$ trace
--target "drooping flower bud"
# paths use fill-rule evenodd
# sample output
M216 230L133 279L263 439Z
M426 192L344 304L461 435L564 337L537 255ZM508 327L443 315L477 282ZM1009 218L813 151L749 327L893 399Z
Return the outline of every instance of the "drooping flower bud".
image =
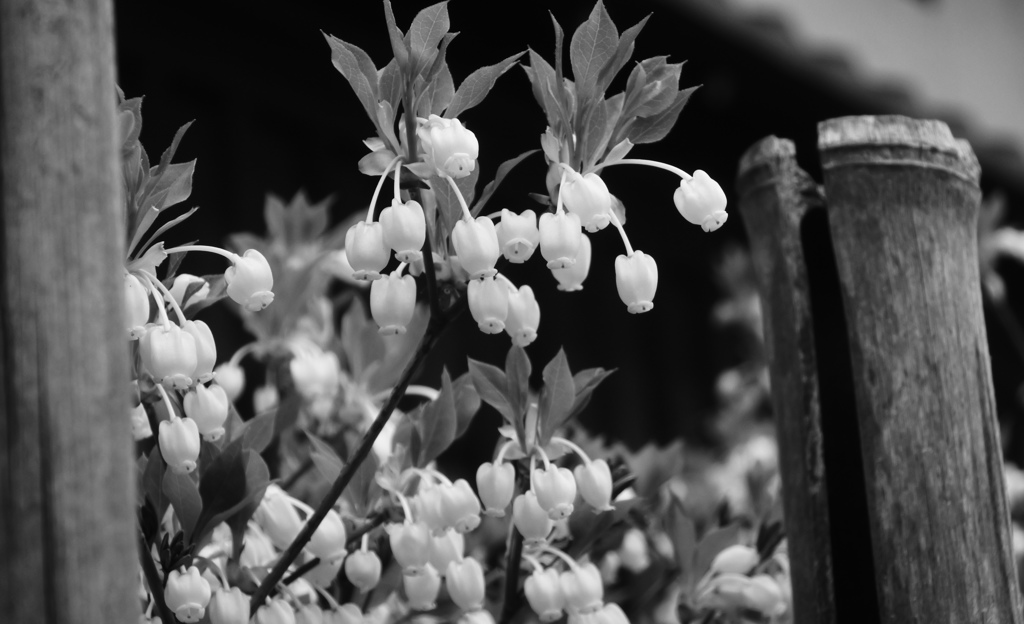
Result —
M275 547L281 550L286 549L302 529L303 523L290 496L278 486L272 483L267 489L253 517L256 522L267 535Z
M415 517L421 522L426 525L433 535L438 536L443 535L452 525L445 511L442 493L445 489L449 489L453 486L446 484L436 484L426 480L421 480L417 494L411 501Z
M229 402L225 391L218 384L211 384L208 388L199 383L194 389L189 391L184 397L183 404L185 414L196 423L199 433L208 441L216 441L225 433L224 424L228 416Z
M626 531L623 537L623 542L619 549L619 555L623 566L634 574L638 574L647 569L650 565L650 560L647 541L645 534L640 529L633 527Z
M449 563L445 580L448 591L453 601L456 605L465 610L482 609L485 591L485 581L482 567L477 560L471 557Z
M229 297L247 310L255 312L266 308L274 300L273 285L273 276L269 263L259 251L252 248L236 259L233 266L228 268L224 274L227 285L226 291Z
M554 527L554 523L543 508L538 504L536 496L532 490L516 496L513 502L513 521L518 531L523 535L525 545L530 546L544 544L548 535Z
M295 620L296 624L325 624L326 621L324 611L316 604L306 604L301 607L295 616Z
M147 438L153 435L150 423L144 407L141 403L132 409L131 416L131 427L134 441L139 441Z
M610 469L606 461L602 459L598 459L586 464L582 464L576 467L574 471L578 488L582 498L597 511L603 511L611 509L612 479Z
M216 344L212 332L207 324L199 319L194 321L186 321L182 327L183 331L191 335L195 341L197 360L197 364L192 377L200 383L205 383L213 378L213 370L217 357Z
M132 274L125 272L124 276L125 298L125 318L126 326L129 336L133 340L138 339L146 333L146 327L150 314L150 296L148 291L141 281Z
M412 568L407 567L403 571L403 586L409 602L409 607L415 610L426 610L433 609L436 605L436 601L441 585L441 579L437 571L431 565L427 564L422 567Z
M500 254L499 243L495 226L489 218L482 216L472 221L461 219L455 225L452 231L451 238L453 246L463 268L469 275L469 279L474 280L486 277L492 277L498 272L494 268Z
M415 311L416 289L415 281L411 275L400 276L396 270L385 277L372 283L370 294L370 303L371 313L379 328L378 332L382 335L393 335L405 333Z
M628 311L635 314L650 311L653 307L653 299L657 289L658 279L658 270L654 258L638 250L632 256L618 255L615 263L616 285L621 299L627 306Z
M765 574L759 574L751 577L751 585L744 590L745 608L761 613L766 616L773 616L778 615L785 611L786 606L781 588L774 578Z
M211 624L249 624L249 599L238 586L229 590L222 588L216 591L211 598L208 608Z
M517 291L509 293L508 313L505 330L510 336L514 344L525 348L537 338L537 330L540 320L540 307L530 286L524 284Z
M721 186L702 170L696 170L691 179L680 180L680 186L675 192L673 198L676 208L687 221L696 225L700 225L705 232L713 232L723 225L729 217L725 211L727 200L726 196Z
M553 275L558 282L558 289L565 292L570 292L582 290L584 282L588 276L591 263L592 249L591 241L587 235L581 234L580 246L575 259L575 263L565 268L556 268L551 270Z
M571 471L550 464L544 469L535 469L532 476L533 490L535 492L538 504L544 509L552 520L558 520L568 517L572 512L577 489L576 482Z
M214 372L218 385L222 387L230 401L235 401L241 395L244 390L245 384L245 376L244 369L240 366L229 362L225 362L215 368Z
M496 465L486 461L477 468L476 478L479 495L485 506L485 514L496 517L504 517L505 511L512 499L514 491L515 471L511 464L503 462Z
M323 561L330 561L342 558L347 554L345 547L347 539L346 530L342 519L338 512L331 509L317 528L306 546L306 550Z
M158 325L151 326L140 340L140 354L144 365L157 382L181 390L187 389L193 383L193 375L197 366L197 356L195 338L176 325L171 324L165 327Z
M441 489L441 504L446 524L461 533L467 533L475 529L480 523L481 507L476 495L465 479L457 479L453 485Z
M279 402L279 394L275 386L267 384L256 389L253 394L253 406L255 413L260 414L276 407Z
M602 178L597 173L590 173L583 175L573 172L567 178L566 183L561 187L562 198L567 210L580 216L581 226L586 228L588 232L596 232L606 227L610 223L612 204L611 194Z
M541 254L547 262L547 268L552 269L563 269L573 265L579 250L582 235L580 218L577 214L568 212L561 212L556 214L548 213L542 214L539 219L539 240Z
M461 615L456 624L495 624L495 620L489 611L481 608L466 612Z
M434 168L439 176L449 176L456 179L466 177L474 171L479 153L479 144L474 134L465 128L458 119L447 119L431 114L429 119L416 130L424 153L424 161Z
M710 570L714 573L729 573L746 575L760 562L760 557L755 549L745 545L736 544L725 548L716 555L710 566Z
M541 571L534 571L526 580L524 584L525 594L529 604L542 622L553 622L561 618L562 612L566 605L565 598L562 590L558 572L553 568L548 568Z
M500 222L496 227L496 232L500 249L505 258L511 262L519 264L526 262L533 254L540 242L540 235L537 223L536 213L532 210L526 210L518 215L506 209L502 209Z
M308 401L321 397L335 395L339 387L341 375L341 368L337 354L331 351L324 351L312 350L296 356L289 362L289 369L297 391Z
M200 437L196 423L190 418L179 418L173 415L170 420L162 421L159 426L159 444L161 453L167 466L177 473L189 473L195 470L201 447Z
M254 624L296 624L295 613L292 607L284 600L280 598L269 599L265 605L259 607L254 618Z
M583 614L594 612L602 606L603 594L603 583L599 569L592 563L579 564L574 568L564 572L560 576L560 584L568 606Z
M460 560L463 557L465 546L463 534L455 530L449 530L440 536L431 536L429 548L429 562L433 567L441 572L447 571L449 562Z
M390 249L394 251L397 259L402 262L410 262L418 257L425 241L426 226L423 208L418 202L413 200L403 203L393 198L392 205L381 212L379 219L383 229L383 241Z
M210 291L209 283L204 279L200 277L185 273L177 275L174 279L170 292L175 301L180 307L184 308L188 305L201 302L206 299ZM195 290L187 298L186 295L189 290Z
M505 327L505 322L508 316L509 292L506 284L490 276L481 280L471 280L468 285L468 299L470 311L480 330L485 333L494 334L500 333Z
M380 558L375 552L367 550L357 550L347 557L344 564L344 568L347 579L356 587L362 591L367 592L377 586L380 580L382 569L382 564Z
M325 614L325 624L365 624L364 614L358 605L351 603L346 603Z
M383 228L381 223L360 221L349 228L346 234L345 241L346 256L353 269L352 278L359 280L376 280L381 278L381 272L386 266L390 258L390 250L383 241Z
M405 569L416 568L421 568L427 564L429 556L430 533L427 527L421 523L406 523L404 524L390 524L387 528L391 550L396 561Z
M176 618L182 622L193 623L203 618L207 606L211 599L211 591L209 583L201 576L196 566L190 566L186 572L184 566L180 570L172 570L168 575L164 592L164 599L168 608L174 612Z

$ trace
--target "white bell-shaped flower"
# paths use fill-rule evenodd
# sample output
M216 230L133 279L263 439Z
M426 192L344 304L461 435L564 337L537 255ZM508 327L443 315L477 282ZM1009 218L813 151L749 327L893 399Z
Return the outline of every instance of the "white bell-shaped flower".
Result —
M325 624L369 624L369 619L365 617L360 607L353 603L347 603L338 606L330 612L325 614Z
M446 525L452 527L460 533L467 533L479 526L481 509L479 501L468 483L465 479L458 479L451 485L440 488L440 502Z
M414 315L416 295L416 284L412 276L408 275L400 276L396 270L382 279L373 282L370 293L370 303L371 313L379 328L378 332L383 335L404 334Z
M214 374L219 386L223 388L229 400L233 401L237 400L244 390L245 386L245 373L242 367L229 361L221 364L214 369Z
M337 354L331 351L322 351L318 349L310 349L295 356L289 363L289 370L296 389L306 400L311 401L321 397L330 397L335 395L339 387L341 376L341 368Z
M387 528L391 550L396 561L405 569L416 568L421 568L427 564L429 559L430 532L426 525L418 523L389 524Z
M478 561L470 556L459 561L452 561L448 566L445 581L450 596L455 604L463 610L473 610L482 608L485 591L485 581L482 567Z
M249 311L259 311L267 307L274 300L273 285L273 275L267 259L258 251L254 249L249 249L241 256L236 258L232 266L225 271L224 275L227 286L226 291L229 297Z
M639 574L648 568L651 562L648 548L647 539L643 531L635 527L632 527L624 534L622 543L618 551L622 566L629 570L635 574Z
M197 366L197 351L194 337L176 325L170 324L168 326L152 325L140 340L140 354L143 364L157 382L181 390L187 389L193 382L193 376Z
M451 528L440 536L432 535L429 548L429 563L440 572L447 571L449 563L462 559L465 549L465 540L463 534Z
M454 227L451 236L452 243L462 267L469 275L469 279L474 280L486 277L493 277L496 273L495 265L500 255L499 244L495 226L489 218L481 216L472 221L459 220Z
M296 624L295 611L288 602L280 598L274 598L258 608L256 614L253 619L254 624Z
M563 269L573 265L579 250L582 236L580 219L577 214L569 212L560 212L556 214L550 213L543 213L539 219L539 242L541 254L547 262L547 268L552 269Z
M253 516L254 520L270 539L276 548L283 550L288 547L301 530L304 524L297 511L292 498L277 485L271 484L266 490L263 498Z
M255 413L260 414L276 407L279 403L279 393L276 387L270 384L266 384L256 389L253 394L253 406Z
M525 594L528 602L541 621L546 623L555 621L562 617L562 613L566 605L565 597L562 591L559 574L554 568L548 568L541 571L535 571L528 577L524 583Z
M209 441L216 441L225 433L224 424L229 414L229 402L226 392L218 384L213 384L208 387L198 384L195 388L189 391L183 399L183 406L186 415L195 422L202 437Z
M601 511L612 509L611 503L612 485L613 485L610 468L605 460L599 459L586 464L579 465L574 469L574 474L581 497L596 510Z
M323 520L314 532L307 545L306 550L323 561L333 561L343 558L346 553L345 547L347 539L346 531L343 520L338 512L332 509L327 512Z
M568 517L573 511L573 504L577 491L576 481L571 471L566 468L557 467L549 463L544 469L534 469L532 477L533 492L535 492L538 504L546 511L552 520L558 520Z
M514 468L511 464L503 462L496 465L486 461L478 467L476 475L477 486L480 497L485 507L485 514L496 517L504 517L506 508L511 503L514 492L515 473Z
M523 285L516 291L509 291L508 313L505 330L510 336L514 344L525 347L535 341L540 320L540 308L531 286Z
M182 327L183 331L193 336L196 346L197 364L193 374L193 379L203 384L213 378L213 371L217 356L216 344L212 332L207 324L199 319L192 321L186 321Z
M474 133L466 129L458 119L446 119L432 113L427 121L416 130L424 156L424 161L434 168L438 176L449 176L456 179L466 177L474 171L479 153L479 145Z
M125 271L124 276L125 298L125 317L126 327L130 338L134 340L138 339L146 333L146 327L150 314L150 295L148 290L138 278Z
M480 330L485 333L496 334L504 330L509 308L509 292L506 284L492 277L488 277L481 280L471 280L468 285L468 300L470 311Z
M716 555L710 566L710 570L714 573L730 573L746 575L759 563L760 557L756 550L749 546L737 544L725 548Z
M658 286L658 272L657 265L653 257L638 250L631 256L619 255L615 262L616 286L621 299L627 306L628 311L635 314L649 311L654 307L653 300Z
M386 266L390 258L390 250L385 244L383 238L383 228L380 222L371 222L359 221L348 229L345 239L346 257L353 270L352 277L357 280L376 280L381 278L381 272Z
M696 170L690 179L681 179L679 188L675 192L673 198L676 208L687 221L696 225L700 225L705 232L713 232L722 226L728 218L726 211L727 199L724 191L718 183L702 170Z
M160 423L158 436L160 451L166 465L173 471L179 473L191 473L196 467L201 448L200 436L196 422L189 418L181 418L172 415L170 419Z
M434 608L441 584L441 579L439 574L431 565L427 564L420 568L406 568L403 572L403 584L410 608L417 610L429 610Z
M568 607L584 614L594 612L603 606L603 582L599 569L592 563L584 563L574 567L560 575L560 584Z
M418 202L411 200L403 203L394 198L391 206L383 210L379 217L383 230L383 240L386 245L395 252L396 258L402 262L411 262L420 256L420 252L425 241L426 229L424 212L422 206Z
M591 242L587 234L582 234L579 249L573 264L567 267L551 269L552 274L558 282L558 289L567 292L582 290L584 282L588 276L591 264L592 250Z
M366 592L374 588L379 583L382 571L382 563L379 557L375 552L367 550L357 550L347 557L344 564L345 573L348 580L361 591Z
M611 195L603 179L597 173L590 173L582 175L572 171L561 189L562 198L567 210L580 216L581 226L592 233L607 227L611 220L612 200Z
M250 620L249 597L243 593L240 588L234 587L229 590L225 588L218 589L213 595L208 606L210 624L248 624Z
M167 606L175 615L180 622L191 623L199 622L204 616L207 607L211 599L211 589L208 581L201 576L197 567L192 565L187 571L183 568L179 570L172 570L168 575L164 592L164 599Z
M504 257L512 263L520 264L526 262L533 254L540 242L540 234L537 223L537 214L532 210L526 210L519 214L514 213L506 209L502 209L500 223L496 226L496 230L499 246Z
M318 604L303 604L295 614L295 620L296 624L326 624L325 614Z
M531 489L524 493L517 496L513 502L513 521L517 529L524 538L524 544L528 546L534 546L546 543L546 539L555 525L547 513L538 503L536 495Z

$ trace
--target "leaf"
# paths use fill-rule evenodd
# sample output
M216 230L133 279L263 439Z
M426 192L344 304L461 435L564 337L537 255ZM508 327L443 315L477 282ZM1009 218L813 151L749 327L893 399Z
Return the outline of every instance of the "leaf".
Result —
M424 67L437 51L437 47L443 36L449 32L450 24L446 1L422 9L413 20L408 33L409 45L415 65L412 70L414 74Z
M666 110L674 102L679 86L679 82L683 63L672 64L662 63L654 67L643 67L646 71L646 81L639 97L639 103L636 109L636 115L643 117L650 117Z
M507 394L507 382L505 373L500 369L494 366L468 358L468 368L474 385L482 400L496 409L509 424L515 427L521 441L525 441L525 434L522 430L522 424L515 414Z
M307 431L305 432L313 447L311 454L311 458L314 464L326 481L333 482L338 478L344 464L333 447L318 437Z
M199 312L223 299L227 296L226 288L227 284L223 273L202 276L202 279L206 281L210 288L206 298L199 301L190 302L183 310L187 319L193 319Z
M345 498L351 503L353 512L357 516L364 517L368 516L374 505L379 498L380 488L376 480L376 476L379 465L376 454L371 452L358 467L344 493Z
M274 436L274 427L278 409L275 407L245 422L241 427L237 429L234 435L241 438L242 448L252 450L260 453L268 447Z
M509 70L526 51L513 55L496 64L480 68L471 73L460 85L444 114L446 118L456 118L462 113L480 104L493 87L499 77Z
M553 13L549 11L554 31L554 65L555 87L554 96L561 106L565 109L564 89L563 91L564 79L564 32Z
M422 95L420 102L416 109L421 117L426 117L432 114L440 114L447 108L455 94L454 82L448 67L444 66L441 70L433 79Z
M563 348L558 353L545 367L542 374L544 385L541 391L538 416L540 423L539 443L543 445L547 444L554 433L570 416L575 397L575 388L572 375Z
M458 198L447 179L435 176L430 178L429 183L435 194L440 216L444 227L441 233L446 234L450 232L462 216L462 207ZM479 177L480 167L476 167L469 175L455 181L468 206L472 203L475 185Z
M608 61L601 69L597 78L596 91L602 94L622 69L633 53L635 40L650 18L650 13L639 22L622 33L617 45L615 52Z
M181 523L186 542L190 542L192 532L200 515L203 505L196 485L188 474L178 473L171 470L165 470L162 481L162 490L174 508L175 513Z
M696 581L693 563L696 550L696 531L694 523L683 511L682 503L675 494L670 494L670 501L666 516L666 531L673 545L673 552L676 563L680 570L683 588L691 588Z
M737 523L726 527L717 528L705 534L696 547L696 555L694 561L694 580L702 578L709 568L715 556L725 548L739 543L740 533L740 528Z
M619 93L597 105L602 111L599 117L594 120L592 127L588 128L587 144L591 155L586 159L586 168L593 166L602 158L620 118L625 94Z
M649 443L633 454L628 457L628 463L636 478L634 487L638 496L647 498L656 496L662 485L675 476L681 474L684 466L684 447L682 441L678 439L665 447L659 447L653 443Z
M196 159L185 163L180 163L168 166L164 173L155 182L151 191L145 200L150 205L161 211L184 201L190 196L192 188L192 179L194 172Z
M211 530L221 522L231 519L243 527L258 505L269 482L269 470L259 454L251 450L243 450L241 436L224 448L202 476L199 485L199 493L203 503L202 511L196 523L195 534L199 541L207 530Z
M556 131L561 128L569 128L571 121L566 112L556 98L556 89L561 89L557 84L554 69L541 57L531 49L528 52L530 59L530 66L522 66L532 86L535 98L546 114L548 124Z
M384 5L386 21L389 34L389 38L394 56L398 64L399 68L404 70L409 67L409 60L410 52L405 42L404 37L400 29L398 29L390 0L384 0Z
M540 149L531 149L515 157L505 161L499 165L493 180L488 182L479 198L471 210L471 214L475 217L479 215L486 204L501 183L508 174L525 159L531 155L541 151Z
M334 66L346 79L373 123L377 127L376 110L377 105L376 84L372 85L363 71L355 54L349 49L348 44L326 33L322 33L331 48L331 59ZM374 71L374 81L377 75Z
M456 426L456 415L454 399L454 393L449 373L444 369L442 373L442 384L440 393L437 399L427 404L416 423L421 439L421 449L418 464L422 467L435 459L452 444L455 438Z
M624 139L610 149L602 162L608 164L616 162L623 159L627 155L634 145L629 139Z
M388 102L394 111L404 95L405 85L401 75L397 60L392 59L385 67L378 71L378 98L382 101Z
M596 83L601 70L613 56L618 46L619 36L616 28L605 8L602 1L598 0L587 21L578 28L573 35L570 45L570 59L579 99L584 102L594 95L603 95L596 92Z
M531 362L522 346L514 345L509 349L506 359L505 369L508 398L516 418L520 419L529 406L529 380L532 370Z
M163 492L162 483L166 465L160 452L159 446L154 446L149 455L149 459L142 477L143 488L149 501L155 509L158 520L162 519L169 503L167 496Z
M456 412L456 428L455 437L459 438L465 433L481 406L481 398L475 387L470 373L466 372L452 382Z
M592 394L597 387L610 375L617 369L607 370L600 368L590 368L577 372L573 377L573 384L575 393L570 413L566 420L567 421L579 415L588 404Z
M630 130L628 137L635 144L656 142L664 138L675 124L683 108L692 94L699 87L691 87L678 92L672 105L664 111L651 117L637 119Z

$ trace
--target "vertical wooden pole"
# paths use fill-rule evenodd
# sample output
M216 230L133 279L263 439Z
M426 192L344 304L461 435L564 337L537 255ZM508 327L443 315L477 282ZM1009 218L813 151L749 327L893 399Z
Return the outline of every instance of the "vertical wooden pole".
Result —
M828 498L825 475L818 378L807 270L801 242L801 222L808 209L823 206L816 184L797 166L793 142L769 136L750 147L741 160L737 182L740 210L748 233L761 294L766 351L772 382L772 399L780 449L780 470L783 481L784 510L791 565L794 615L797 624L832 624L836 623Z
M128 420L128 362L123 317L123 280L124 240L115 91L112 6L110 0L0 0L0 259L0 406L0 621L13 623L138 622L139 610L130 431Z
M1021 601L1016 587L986 335L982 315L976 243L979 165L968 144L954 139L945 123L896 117L846 117L820 123L819 142L831 228L849 333L854 386L862 444L879 605L884 623L1022 622Z

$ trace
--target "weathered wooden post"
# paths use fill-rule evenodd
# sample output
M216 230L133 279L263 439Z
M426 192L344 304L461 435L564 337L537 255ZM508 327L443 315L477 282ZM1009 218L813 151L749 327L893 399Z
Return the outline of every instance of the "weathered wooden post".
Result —
M123 321L122 268L124 254L118 133L116 124L112 8L110 0L0 0L0 228L3 268L0 277L0 469L0 621L13 623L138 622L139 615L130 431L128 424L128 366Z
M828 497L825 474L817 366L807 270L801 240L801 223L808 209L823 207L816 183L797 165L793 142L768 136L751 147L741 159L737 183L740 209L748 234L762 299L766 351L772 380L772 395L780 452L780 471L787 492L799 492L799 496L785 496L784 501L787 534L800 537L789 541L794 609L797 623L835 624L836 620Z
M1013 563L986 334L982 314L976 241L976 222L980 199L978 162L967 143L955 140L944 123L888 116L835 118L819 124L819 142L831 230L847 324L881 621L892 623L1024 622Z

